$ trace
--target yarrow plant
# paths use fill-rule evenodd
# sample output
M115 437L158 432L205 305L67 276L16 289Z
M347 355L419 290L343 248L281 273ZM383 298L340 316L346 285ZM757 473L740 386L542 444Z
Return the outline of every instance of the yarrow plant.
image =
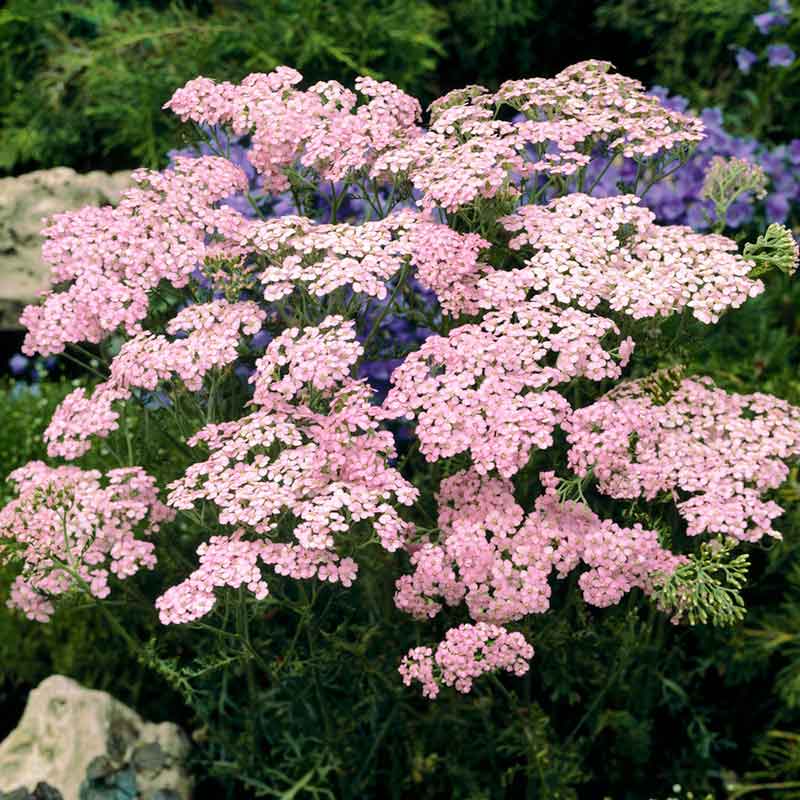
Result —
M331 80L302 90L300 74L286 66L230 84L199 77L177 91L165 106L205 137L202 152L178 155L165 172L140 171L118 207L57 214L44 229L52 286L40 303L25 310L25 354L80 354L87 345L109 358L102 380L65 398L45 434L50 457L73 462L100 446L117 454L121 467L107 473L33 463L13 474L20 493L0 514L2 558L22 564L8 601L35 620L47 620L64 593L82 590L103 599L113 583L148 567L164 578L153 602L163 625L211 625L219 605L237 608L244 645L258 609L287 599L286 586L332 584L352 592L381 564L393 573L391 582L365 593L365 603L393 597L395 609L418 621L418 645L396 656L402 679L433 699L448 686L466 694L487 673L526 674L534 654L530 617L548 612L563 578L590 606L609 607L636 590L675 619L731 621L737 616L722 602L743 585L741 555L752 542L779 536L775 495L800 451L800 410L766 394L732 395L706 377L682 374L678 366L694 336L763 291L769 269L794 270L798 253L790 233L776 225L743 252L725 236L660 224L635 192L595 197L597 165L630 158L652 186L690 159L705 130L702 121L667 106L604 62L588 61L552 77L509 81L495 93L473 85L434 101L425 127L418 102L391 84L362 77L353 91ZM764 174L747 163L714 163L703 190L722 215L741 193L764 191ZM151 463L130 425L140 417L171 436L179 469ZM377 365L392 375L382 391L369 382ZM426 630L434 617L446 627L438 644ZM127 452L114 450L121 433Z

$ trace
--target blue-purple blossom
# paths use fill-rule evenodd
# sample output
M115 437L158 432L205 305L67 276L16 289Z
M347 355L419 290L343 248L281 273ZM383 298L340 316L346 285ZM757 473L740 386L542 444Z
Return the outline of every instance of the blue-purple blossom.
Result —
M726 218L726 224L730 227L735 229L740 227L748 222L752 219L754 212L752 201L746 201L741 199L731 204L727 211Z
M141 391L140 398L144 408L151 410L158 410L164 408L168 408L172 406L172 401L168 394L163 391L157 391L153 392L145 391Z
M774 186L776 192L784 195L791 199L797 199L800 188L800 184L798 183L797 176L788 171L784 171L773 180Z
M368 379L373 388L379 391L388 391L389 379L393 370L402 363L403 359L399 358L392 359L381 359L362 363L359 368L359 377Z
M771 0L769 7L772 12L783 15L791 15L791 6L789 0Z
M785 44L770 45L767 49L768 63L770 67L790 67L795 60L796 55L792 48Z
M690 204L687 210L687 224L696 230L706 230L709 226L709 221L712 217L713 207L709 201L700 201Z
M783 223L789 215L790 205L789 199L784 195L779 193L775 193L768 196L765 203L766 213L768 221L772 223Z
M19 376L23 374L27 371L30 364L30 359L20 353L16 353L10 358L8 363L11 373L15 376Z
M739 47L736 51L736 61L738 69L744 74L748 74L758 59L755 53L743 47Z
M770 176L775 177L784 171L785 167L783 154L777 150L764 152L761 156L759 160L761 166Z
M753 21L761 34L766 35L773 29L784 26L788 23L787 17L782 14L771 12L766 12L753 17Z
M260 350L265 349L273 338L269 331L265 330L261 330L253 336L250 342L250 347L253 349Z
M655 85L651 88L649 93L657 97L661 100L663 106L669 110L675 111L680 113L684 113L688 110L689 104L688 99L678 95L671 95L668 88L659 85Z
M664 184L656 184L650 191L647 197L649 203L659 208L659 215L666 221L672 223L680 221L686 211L683 199L672 187Z
M255 371L254 367L248 364L239 361L234 368L234 374L245 383L249 383L249 379Z

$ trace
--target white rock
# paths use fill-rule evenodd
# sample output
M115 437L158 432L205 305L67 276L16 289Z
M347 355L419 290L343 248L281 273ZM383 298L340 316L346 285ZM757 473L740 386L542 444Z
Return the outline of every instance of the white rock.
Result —
M0 328L19 328L17 319L23 307L36 299L39 293L48 287L50 268L42 261L40 253L42 241L40 234L43 224L43 219L64 211L77 209L87 205L117 204L122 192L133 184L129 172L106 173L99 171L81 174L66 166L32 172L19 176L0 179Z
M53 675L31 692L23 715L17 727L0 745L0 791L8 792L24 786L32 791L38 782L45 782L61 792L65 800L79 800L79 792L90 764L98 757L105 757L114 765L131 764L136 771L137 789L145 800L157 790L171 790L182 800L190 800L191 780L185 769L185 761L189 751L188 740L178 726L172 723L155 724L143 721L139 715L107 693L88 689L65 676Z

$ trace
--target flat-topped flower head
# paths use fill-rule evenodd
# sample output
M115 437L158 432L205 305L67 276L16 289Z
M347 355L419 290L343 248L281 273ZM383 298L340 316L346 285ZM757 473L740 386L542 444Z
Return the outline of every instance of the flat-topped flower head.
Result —
M191 464L184 476L170 486L169 504L177 509L188 509L201 500L209 500L217 506L220 524L241 527L267 542L286 532L280 523L289 517L292 542L309 549L332 550L339 544L354 545L351 530L364 521L384 548L391 551L403 546L412 527L401 518L394 504L411 506L419 492L387 462L396 456L392 434L378 430L369 391L363 383L347 381L330 397L330 413L316 413L306 406L274 403L271 408L258 410L238 420L207 426L188 441L191 446L204 445L211 451L207 460Z
M494 95L477 85L449 93L432 104L429 130L403 147L394 148L377 158L371 174L389 180L402 176L410 180L422 195L421 204L424 209L441 208L451 213L482 198L517 197L520 182L534 175L571 175L588 166L595 155L645 158L681 151L704 137L702 121L664 106L658 97L646 93L639 82L612 72L609 62L587 61L565 69L552 79L536 78L505 82ZM521 113L523 119L507 122L497 115L505 104Z
M615 393L573 413L567 424L570 466L579 476L591 473L597 478L599 491L619 499L653 499L662 495L673 498L691 536L703 533L721 534L752 542L766 536L780 537L771 524L783 511L775 501L763 499L765 494L785 481L788 474L787 461L800 456L800 410L779 399L765 394L737 395L715 388L709 379L685 379L667 402L657 405L638 383L626 385L624 394Z
M653 212L639 205L639 198L632 194L600 199L575 192L542 206L527 205L500 221L513 236L509 246L527 255L523 269L492 273L480 283L485 308L501 308L514 305L534 293L549 292L561 303L576 303L586 309L595 309L604 301L610 308L638 319L672 314L687 308L703 323L716 322L726 309L735 308L764 290L763 282L749 276L754 263L738 254L737 243L720 235L696 233L686 226L656 226Z
M480 323L457 327L447 337L431 336L393 372L391 389L382 407L385 416L415 419L421 451L430 462L469 450L476 469L483 472L494 469L507 478L526 465L532 448L545 449L553 444L553 430L569 415L569 404L551 388L579 376L595 380L619 376L629 357L633 344L625 339L615 353L605 349L606 341L619 333L613 321L572 308L564 309L550 303L551 297L543 295L533 301L521 303L502 312L488 313Z
M249 134L252 140L250 162L262 175L265 188L273 192L283 192L291 185L286 173L296 162L314 171L320 180L338 181L369 168L382 152L417 136L421 110L418 101L389 82L366 77L356 78L354 93L335 81L318 82L304 91L295 88L302 80L300 73L287 67L280 67L268 74L256 73L247 76L239 85L216 83L205 78L194 79L178 90L165 105L183 120L209 125L228 125L238 135Z
M503 627L482 623L461 625L448 631L444 639L434 651L428 647L413 648L404 658L399 669L404 682L408 687L415 681L421 683L423 695L433 700L439 695L441 685L450 686L463 693L469 693L474 681L481 676L502 670L521 676L527 672L535 651L520 633L510 633Z
M381 301L386 300L396 278L404 267L414 273L422 288L434 291L443 310L451 315L472 314L478 311L478 280L493 270L480 260L481 251L489 247L489 243L476 234L461 233L409 210L401 210L380 220L360 223L314 224L302 217L290 216L255 223L246 231L244 244L266 258L267 266L257 275L264 288L264 298L272 301L290 297L295 290L306 291L321 299L342 288Z
M264 298L272 301L287 297L299 286L318 297L324 297L341 287L349 287L354 292L383 300L388 295L387 283L410 258L411 247L404 234L414 225L416 214L403 210L384 219L356 225L347 223L311 225L309 221L291 217L254 224L249 233L257 252L267 257L268 265L258 276L264 287Z
M216 590L226 587L247 589L259 600L266 598L270 592L262 571L264 567L271 567L274 572L297 580L307 580L312 578L349 587L356 578L358 566L351 558L341 557L332 550L306 548L300 545L284 544L247 539L243 531L239 530L230 536L213 536L198 547L199 567L186 580L170 588L155 601L162 624L180 624L190 622L207 615L216 604Z
M180 311L166 326L169 336L141 333L124 343L110 367L110 379L96 386L90 396L82 386L70 393L58 407L44 435L49 455L70 459L79 457L90 450L92 437L105 438L118 427L119 414L115 407L118 403L129 399L135 389L154 391L165 384L178 381L189 391L199 391L207 374L212 370L227 366L235 361L238 355L237 348L243 336L256 334L261 328L267 313L252 301L233 303L218 299L210 303L191 305Z
M411 550L412 574L403 576L396 583L395 605L420 619L437 615L444 607L465 604L472 619L497 624L507 624L550 609L550 579L554 572L561 579L581 564L587 567L578 582L587 602L601 607L616 604L630 589L639 588L650 594L657 580L671 574L684 559L661 546L656 532L637 525L627 529L599 517L585 505L571 501L562 502L550 488L550 474L542 476L547 491L536 500L534 510L525 515L514 499L512 483L482 476L474 470L458 473L443 483L439 496L440 526L437 541L416 541Z
M640 82L614 72L611 62L589 60L567 67L551 79L537 78L509 81L503 84L493 98L495 103L509 105L529 118L533 131L537 124L552 120L564 126L565 140L568 145L584 144L583 152L589 153L600 144L612 155L618 154L627 157L650 157L662 151L702 140L705 128L701 120L665 107L658 97L646 93ZM572 125L584 135L580 140L569 132ZM557 135L553 140L559 144Z
M255 385L253 402L265 408L272 407L282 408L290 401L303 395L300 399L307 404L315 391L324 397L332 397L349 378L353 366L363 354L363 346L356 340L355 322L345 320L340 316L325 317L319 326L309 326L303 329L291 328L285 330L269 344L263 357L256 362L256 371L250 379Z
M55 215L44 230L43 259L51 265L51 289L40 304L28 306L19 320L28 330L23 348L26 353L48 355L62 352L67 344L85 342L99 343L120 328L130 335L140 332L149 309L150 292L163 280L178 288L186 286L193 271L212 250L206 236L218 230L233 231L244 219L230 208L216 206L221 199L248 186L244 172L223 158L180 159L174 169L159 173L143 170L133 174L142 187L125 192L118 207L88 208Z
M9 606L23 611L31 620L47 621L54 611L56 597L78 589L87 591L97 598L105 598L110 594L109 578L113 575L120 579L130 577L143 568L152 568L156 562L153 543L146 539L158 530L161 523L172 518L173 512L159 501L154 479L139 467L110 470L106 475L69 466L53 468L35 460L11 473L10 480L17 485L18 495L0 511L0 563L20 563L21 570L12 587Z

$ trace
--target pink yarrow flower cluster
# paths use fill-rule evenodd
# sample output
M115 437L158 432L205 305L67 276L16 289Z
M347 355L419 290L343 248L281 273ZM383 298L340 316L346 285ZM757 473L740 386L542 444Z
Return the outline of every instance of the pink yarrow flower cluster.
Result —
M353 528L363 522L389 552L404 546L412 527L400 517L393 503L412 506L419 492L386 462L396 456L392 433L379 430L368 387L345 376L361 351L354 342L352 326L333 316L300 336L290 329L271 343L254 376L256 387L254 402L264 406L239 420L205 427L188 442L193 446L203 444L211 451L208 460L190 465L184 477L170 485L169 505L186 510L202 499L215 503L221 524L243 527L260 537L253 542L234 536L229 566L225 539L219 539L212 550L201 550L201 569L158 601L163 622L193 620L211 610L215 586L245 584L259 597L265 596L266 584L254 578L257 560L274 566L276 573L297 577L314 577L350 585L358 568L352 558L339 556L337 546L354 546ZM322 362L310 365L305 357L311 344L321 344ZM290 541L278 541L274 537L286 536L287 526L280 523L290 514ZM312 410L310 401L327 404L327 413Z
M23 564L9 601L33 619L48 620L57 597L78 587L104 598L111 574L124 578L156 563L151 534L175 513L204 512L196 566L155 601L163 624L189 623L210 614L226 588L263 601L278 577L353 585L368 544L399 555L411 568L396 581L395 605L421 621L462 605L471 622L449 630L438 646L413 648L399 667L403 680L433 699L445 685L465 693L489 671L524 675L534 650L521 634L505 628L550 608L552 582L580 569L577 585L587 603L605 608L635 589L651 596L687 558L667 550L658 531L601 518L587 503L561 499L554 472L539 473L542 493L523 507L514 491L536 480L531 455L554 446L559 428L566 432L568 469L613 499L675 503L690 535L709 533L753 541L770 534L781 507L765 496L787 477L787 462L800 456L800 410L767 395L731 396L703 380L685 380L668 400L657 402L644 383L627 383L600 398L599 382L620 380L634 352L630 320L690 313L707 324L764 290L732 240L657 225L635 196L596 199L578 192L535 206L534 194L580 174L598 152L666 163L703 135L701 122L667 109L605 62L588 61L548 78L507 82L494 94L478 86L452 92L432 104L429 129L421 130L419 103L388 83L360 77L354 92L331 80L300 90L301 74L287 67L248 76L238 85L197 78L176 92L166 106L182 119L248 136L250 160L267 192L302 191L323 181L369 205L380 219L324 224L299 215L249 220L224 201L248 188L247 175L223 156L181 160L165 172L140 171L118 207L57 214L45 231L53 288L24 314L26 352L59 353L71 344L123 338L105 382L72 392L57 409L45 434L49 456L75 460L116 429L125 403L163 392L175 413L195 414L188 443L198 457L172 474L166 506L158 501L154 480L138 466L102 474L35 462L13 474L20 496L0 512L0 554ZM459 467L443 463L436 529L416 527L420 491L404 469L425 492L433 478L416 455L416 444L427 463L459 456ZM433 330L394 370L385 399L358 377L368 362L388 363ZM163 288L189 302L164 321ZM400 461L393 431L399 429L417 436ZM522 115L509 122L506 105Z
M264 408L287 408L286 403L299 396L307 386L309 395L313 389L322 396L331 395L342 384L347 382L353 366L363 354L363 346L356 340L355 322L344 320L341 316L325 317L319 326L309 326L302 329L288 328L269 344L263 357L256 362L256 370L249 380L255 384L253 402Z
M448 631L443 642L438 645L435 652L429 647L414 648L404 657L399 671L405 684L410 685L415 681L421 682L423 694L433 700L439 695L441 685L453 686L462 693L469 693L475 680L482 675L501 670L520 676L528 672L530 659L534 656L533 647L527 643L521 633L510 633L503 627L481 623L473 625L465 624Z
M619 311L637 319L671 314L687 308L703 323L717 322L724 310L735 308L764 290L763 282L747 277L755 265L738 254L736 243L721 235L696 234L686 226L656 226L654 213L640 206L638 196L629 195L601 198L575 193L556 199L545 206L525 205L512 215L499 220L514 235L509 244L527 255L524 268L488 275L480 284L483 307L498 308L517 304L532 293L546 291L562 303L575 303L591 311L604 301L612 311Z
M494 469L507 478L526 465L532 448L545 449L553 444L553 430L566 419L571 409L565 398L550 388L579 376L595 380L619 377L633 350L632 340L620 342L616 356L603 347L606 338L620 333L612 321L574 309L559 309L546 294L504 312L487 313L481 323L459 326L446 337L431 336L392 373L392 388L382 407L386 416L414 419L421 450L430 462L469 450L476 468L483 473Z
M271 263L259 275L264 288L264 297L268 300L277 300L289 296L298 284L317 297L323 297L344 286L350 286L355 292L380 299L387 297L387 281L397 273L410 256L410 247L402 235L414 223L415 213L403 211L381 220L354 225L346 223L319 225L304 217L288 216L253 224L249 236L257 252L269 256Z
M537 78L507 81L493 97L495 103L508 105L525 115L533 128L552 120L562 124L567 146L563 148L570 154L577 143L597 145L602 144L608 152L629 158L650 156L701 140L704 136L704 124L697 118L666 108L657 97L646 93L641 82L613 72L613 64L603 61L589 60L567 67L551 79ZM591 152L591 148L583 148L585 152Z
M721 534L746 541L757 541L764 536L780 537L771 522L783 512L778 504L762 496L781 485L788 477L787 461L800 456L800 410L779 399L765 394L737 395L715 388L709 378L694 380L684 380L669 401L659 406L636 383L573 413L567 424L570 468L580 475L594 475L602 492L614 498L654 500L662 496L675 502L691 536L704 533Z
M252 138L250 161L263 176L266 189L276 192L285 191L291 185L285 171L295 164L314 171L321 180L338 181L358 171L368 170L382 152L419 135L418 123L421 113L419 102L389 83L362 76L356 80L356 93L334 81L320 82L303 92L294 87L303 80L299 72L287 67L280 67L269 74L258 73L247 76L240 85L214 82L206 78L194 79L178 90L165 105L182 119L210 125L228 124L237 135L249 134Z
M416 542L410 559L415 572L398 579L395 601L398 608L421 619L437 615L443 607L465 603L473 620L501 624L517 621L530 614L546 612L550 606L550 576L554 572L562 579L581 563L588 567L578 580L586 602L601 607L616 604L633 587L652 592L655 579L670 575L682 559L660 546L656 532L641 527L625 528L600 518L585 505L571 501L560 503L555 491L556 480L551 472L540 475L546 491L536 501L534 510L526 515L515 501L511 481L484 477L474 471L461 472L443 481L438 499L440 508L438 541Z
M358 567L353 559L340 556L332 550L306 548L299 545L284 544L258 540L246 540L241 530L230 536L213 536L198 548L200 566L183 582L170 588L155 601L162 624L180 624L194 621L210 613L216 604L215 590L224 587L238 588L245 587L260 601L269 595L269 587L263 577L261 564L271 566L277 574L284 575L297 580L315 578L349 587L356 578Z
M206 236L221 229L231 235L245 220L229 207L217 207L218 201L248 186L244 172L224 158L206 157L198 159L179 159L175 169L160 173L140 169L133 177L141 186L126 192L117 208L87 208L55 215L44 230L43 259L51 265L51 283L54 288L45 293L42 304L27 306L19 321L28 329L22 351L47 355L61 353L67 344L83 342L98 343L120 328L132 336L140 332L149 309L150 293L163 280L179 288L186 285L192 272L214 248Z
M211 303L189 306L178 313L166 326L170 337L142 332L126 342L112 363L110 379L98 385L90 396L82 386L70 393L57 408L44 435L49 455L73 460L90 450L92 437L106 437L117 428L119 415L115 408L116 403L130 398L134 389L152 390L177 379L190 391L197 391L201 388L204 376L213 369L227 366L237 359L237 346L242 335L252 335L260 331L267 313L252 301L236 303L219 300Z
M413 268L420 285L435 292L443 310L451 315L474 314L479 310L479 280L493 270L479 258L481 251L489 247L489 243L476 234L463 234L409 210L401 210L383 219L359 224L313 224L307 217L289 216L255 222L247 229L242 245L267 258L268 264L259 274L265 299L274 301L288 297L298 288L322 298L343 287L349 287L353 292L382 300L387 298L390 283L405 266Z
M0 511L0 563L21 563L21 571L12 586L9 606L20 609L32 620L46 622L54 612L54 599L83 584L94 597L105 598L110 594L109 578L112 574L120 579L130 577L143 568L153 568L156 562L154 543L145 539L158 531L160 524L174 516L174 512L159 501L154 479L138 467L112 470L105 475L69 466L53 468L35 460L11 473L10 480L17 485L19 495Z
M221 524L245 526L259 534L268 534L277 527L280 516L287 510L295 517L291 535L304 547L333 548L337 534L349 531L353 524L368 519L383 546L392 551L403 545L409 528L388 500L393 496L401 505L412 506L419 492L385 462L396 456L392 433L378 430L364 383L345 388L333 396L330 403L335 410L328 414L316 413L306 408L258 410L238 420L207 426L188 441L193 446L203 443L212 451L208 460L190 465L184 477L170 485L169 505L179 509L189 508L200 499L210 500L218 507Z
M602 520L584 504L558 499L554 473L540 475L545 491L536 501L534 510L526 516L515 500L510 480L489 478L472 470L456 474L442 482L439 497L439 541L416 542L411 549L412 574L399 578L394 602L400 609L420 619L435 617L445 605L454 606L464 602L475 623L450 630L434 652L430 647L412 648L403 660L399 670L406 685L419 680L424 696L436 698L441 684L454 686L460 691L468 693L476 676L503 669L519 675L526 673L533 649L520 633L509 634L503 625L549 609L551 573L563 578L582 563L587 568L577 581L587 603L602 607L615 604L634 587L650 593L685 560L659 545L657 532L637 526L625 529L609 520Z
M422 208L440 207L451 213L481 198L518 196L520 182L538 174L572 175L589 164L592 152L601 147L606 153L635 157L652 156L703 139L703 124L699 120L665 108L657 98L645 93L640 83L612 72L609 62L588 61L569 67L551 79L535 79L506 82L495 95L479 86L453 91L431 105L431 126L425 134L378 157L372 174L392 180L406 176L422 194ZM508 122L498 118L498 110L507 104L524 115L522 122Z

